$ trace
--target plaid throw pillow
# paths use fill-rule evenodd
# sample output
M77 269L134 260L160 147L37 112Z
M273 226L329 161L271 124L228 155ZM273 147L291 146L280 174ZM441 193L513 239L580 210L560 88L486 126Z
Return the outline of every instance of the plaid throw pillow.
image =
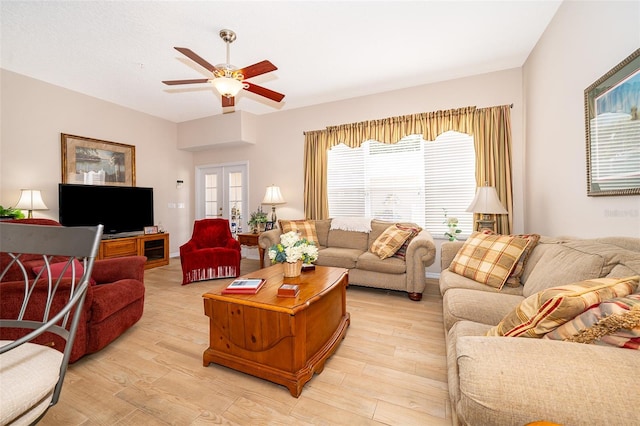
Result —
M501 289L527 245L530 241L520 238L501 235L487 235L475 231L465 242L463 246L456 255L449 268L453 272L480 283L496 288Z
M525 239L529 241L524 251L518 260L510 275L505 283L506 286L511 287L519 287L521 284L521 277L524 271L524 268L529 256L533 249L538 243L540 239L540 234L511 234L510 236ZM488 229L481 232L488 235L498 235L492 231Z
M411 235L411 231L401 229L396 225L391 225L377 238L371 246L370 251L380 257L380 259L385 259L392 256L403 244Z
M405 230L411 232L411 234L398 250L392 256L405 260L406 256L406 251L408 246L412 239L416 236L422 231L422 227L406 226L399 223L395 225L400 229Z
M305 238L309 241L315 243L316 247L320 246L314 222L305 220L279 220L280 227L282 231L282 233L286 233L292 231L298 232L302 238Z
M584 281L548 289L529 296L508 314L502 320L498 325L493 327L487 332L487 336L527 337L540 338L585 311L590 307L612 298L629 296L638 287L640 276L634 276L621 279L611 278L602 278Z

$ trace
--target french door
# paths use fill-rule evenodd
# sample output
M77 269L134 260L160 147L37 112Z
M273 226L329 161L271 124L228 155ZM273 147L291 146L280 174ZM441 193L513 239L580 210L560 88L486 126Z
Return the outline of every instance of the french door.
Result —
M200 166L196 167L196 210L195 215L196 219L211 218L219 217L228 219L233 233L241 232L246 229L248 189L247 163L234 163L232 164Z

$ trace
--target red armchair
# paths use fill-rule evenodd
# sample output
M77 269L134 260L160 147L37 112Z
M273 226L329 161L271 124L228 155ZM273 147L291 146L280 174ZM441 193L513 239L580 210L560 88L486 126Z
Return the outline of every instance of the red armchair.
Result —
M91 274L92 282L88 289L69 362L75 362L84 355L96 352L105 347L138 321L142 316L144 304L144 266L146 259L143 255L100 260L96 260ZM19 308L24 286L24 281L13 281L23 276L17 271L8 271L0 285L0 311L8 313ZM22 219L20 223L30 224L60 226L58 222L46 219ZM0 268L4 268L9 261L7 253L0 253ZM36 263L24 262L33 268L43 265L42 261ZM16 337L2 334L0 339L12 339ZM30 278L35 278L35 272L27 271Z
M231 234L228 219L204 219L195 221L192 237L189 241L180 247L180 255L183 274L183 285L198 281L239 276L241 253L240 244Z

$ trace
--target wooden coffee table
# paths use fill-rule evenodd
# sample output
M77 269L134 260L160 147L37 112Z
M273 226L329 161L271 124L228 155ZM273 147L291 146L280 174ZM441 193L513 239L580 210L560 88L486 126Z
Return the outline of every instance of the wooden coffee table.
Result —
M256 295L221 295L221 291L204 293L204 312L210 319L210 347L203 353L203 363L206 367L212 362L286 386L294 398L299 396L305 383L311 379L314 373L319 373L323 370L325 361L337 348L345 334L350 322L350 316L346 309L346 288L348 284L348 269L316 266L315 270L303 272L301 276L294 278L283 278L282 265L277 264L243 276L250 278L264 278L268 281ZM277 297L277 288L284 283L300 285L300 293L294 298Z

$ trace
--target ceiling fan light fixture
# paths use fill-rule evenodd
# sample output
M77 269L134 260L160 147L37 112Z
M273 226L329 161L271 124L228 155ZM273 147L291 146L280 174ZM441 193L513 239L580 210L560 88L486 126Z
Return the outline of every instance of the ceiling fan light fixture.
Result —
M243 83L235 78L225 77L218 77L210 80L211 83L222 96L229 97L235 97L239 91L243 89Z

